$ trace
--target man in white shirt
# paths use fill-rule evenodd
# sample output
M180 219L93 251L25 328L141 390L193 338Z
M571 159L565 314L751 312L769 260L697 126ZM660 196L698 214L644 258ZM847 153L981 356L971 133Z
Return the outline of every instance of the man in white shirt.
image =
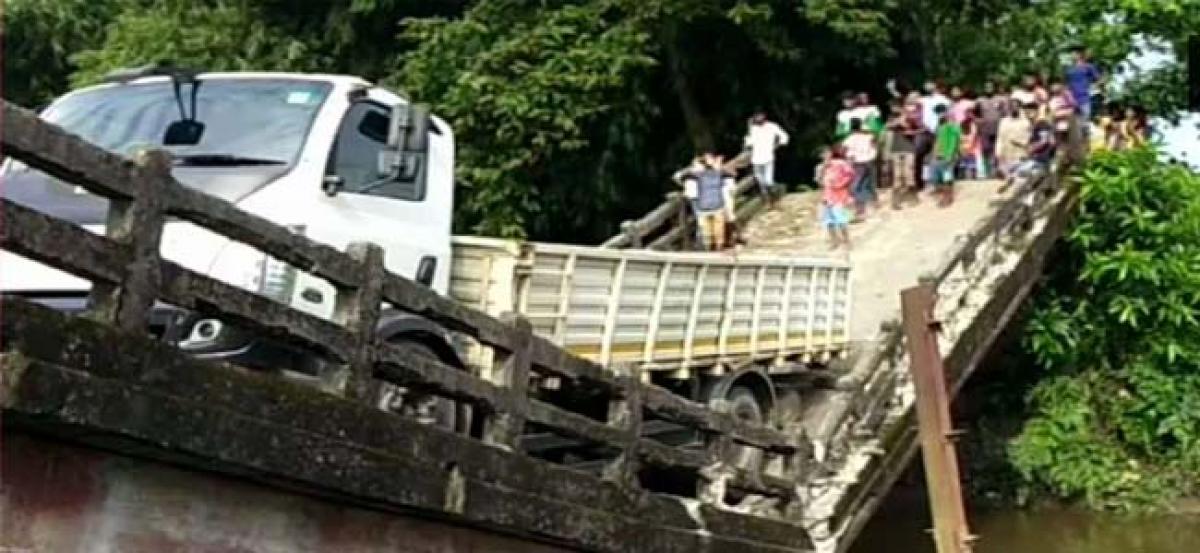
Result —
M920 98L921 118L922 131L915 136L915 160L918 176L916 180L918 189L922 188L926 181L923 168L927 166L934 142L934 138L940 119L938 112L939 105L948 110L950 103L949 98L942 93L942 87L934 81L927 81L924 86L925 94Z
M938 84L931 81L925 84L926 95L922 97L921 101L922 113L922 122L927 131L931 133L935 133L939 123L939 118L937 114L937 110L938 106L944 106L948 110L951 103L949 98L943 94L941 88Z
M787 144L789 140L789 135L773 122L767 120L765 112L759 111L752 117L745 143L750 151L750 162L752 166L754 177L764 198L772 207L776 199L774 192L774 166L776 149Z
M1037 98L1034 92L1037 82L1036 77L1030 74L1026 74L1018 84L1014 85L1011 93L1010 98L1022 106L1037 102Z

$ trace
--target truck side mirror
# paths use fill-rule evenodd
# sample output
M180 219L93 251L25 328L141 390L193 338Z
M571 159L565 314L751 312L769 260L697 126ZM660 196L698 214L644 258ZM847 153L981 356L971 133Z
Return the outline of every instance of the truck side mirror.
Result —
M430 112L428 104L397 104L392 106L388 125L387 148L379 153L378 170L380 175L403 181L412 181L420 177L428 148L428 135L430 123Z
M424 153L428 152L428 136L430 129L431 118L429 104L412 104L410 108L410 127L407 139L404 145L404 149L411 152Z
M426 104L397 104L392 106L389 123L387 143L388 148L397 151L404 151L422 153L428 151L428 136L430 125L430 107Z
M387 140L387 146L389 150L398 151L402 149L412 121L412 112L410 104L396 104L392 106L389 121Z
M405 151L384 150L379 152L378 161L378 172L381 177L404 181L410 181L416 179L420 173L420 168L423 163L423 157L420 153Z

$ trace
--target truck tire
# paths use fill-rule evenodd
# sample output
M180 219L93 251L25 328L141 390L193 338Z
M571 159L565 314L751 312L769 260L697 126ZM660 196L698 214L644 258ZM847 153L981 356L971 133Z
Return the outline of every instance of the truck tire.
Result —
M469 414L455 401L430 394L415 392L387 382L381 382L375 398L374 405L382 410L398 413L411 418L415 418L418 422L451 432L465 432L469 419ZM405 346L418 355L422 355L434 360L444 361L430 345L404 336L400 336L388 341L393 344Z
M764 410L753 390L749 386L737 385L730 389L727 395L726 399L729 403L730 413L738 419L754 424L762 424L764 420Z
M750 424L761 425L765 423L767 415L760 399L751 387L739 384L730 388L726 395L729 411L732 416L742 421ZM757 447L737 445L735 443L730 452L731 457L730 462L737 467L753 472L759 470L764 456L763 450Z

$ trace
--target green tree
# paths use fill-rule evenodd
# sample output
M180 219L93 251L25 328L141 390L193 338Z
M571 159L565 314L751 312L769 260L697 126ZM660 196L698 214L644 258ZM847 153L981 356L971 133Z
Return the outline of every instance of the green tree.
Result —
M641 130L632 114L647 108L643 95L633 86L638 75L655 62L645 54L648 36L627 22L610 23L611 9L600 2L531 9L521 2L483 0L459 20L411 20L404 37L418 46L405 59L396 81L415 97L435 101L438 111L453 122L461 145L457 173L464 191L460 207L471 231L502 236L523 236L534 222L530 216L569 197L575 197L574 209L605 200L591 181L613 160L604 157L620 147L619 141ZM595 152L597 143L608 147L606 152Z
M1081 497L1092 505L1123 508L1145 506L1196 490L1200 465L1200 176L1159 160L1152 149L1098 156L1085 170L1079 219L1065 242L1025 333L1027 345L1046 375L1030 397L1032 414L1012 448L1014 462L1027 478L1067 498Z
M304 71L319 68L322 60L311 52L304 39L287 34L281 29L268 23L260 11L261 7L252 2L196 2L185 0L144 3L134 0L113 20L103 43L96 48L77 53L73 58L80 68L72 77L73 85L93 84L111 70L162 61L209 70L280 70Z
M43 104L65 90L70 75L75 69L70 56L76 52L99 45L107 25L116 14L119 0L7 0L0 8L3 15L0 27L0 42L4 46L3 67L3 87L5 98L28 107Z
M352 74L379 80L389 74L401 52L394 47L400 20L407 17L459 14L466 0L449 0L434 3L417 0L309 0L301 3L284 0L108 0L120 6L102 41L93 42L91 47L74 53L80 70L71 79L76 85L91 83L110 70L164 60L205 70L260 70L305 71Z
M1060 22L1061 35L1070 43L1087 46L1101 65L1112 69L1145 46L1138 41L1164 45L1168 54L1176 54L1175 61L1161 70L1138 76L1123 91L1116 91L1121 99L1141 104L1153 114L1171 117L1186 106L1186 91L1183 78L1183 56L1187 39L1200 28L1200 0L1057 0L1035 8L1047 18Z

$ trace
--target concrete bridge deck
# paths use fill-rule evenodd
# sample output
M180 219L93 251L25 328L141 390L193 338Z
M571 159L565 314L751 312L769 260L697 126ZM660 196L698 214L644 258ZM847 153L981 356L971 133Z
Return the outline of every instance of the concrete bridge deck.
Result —
M900 290L915 284L920 277L935 272L947 257L956 253L955 244L978 223L989 217L1013 195L1014 189L999 195L1000 180L961 181L956 186L956 202L947 208L937 207L935 201L922 194L918 205L907 204L898 211L889 207L890 191L881 191L882 206L879 210L870 212L863 222L851 225L852 251L839 250L831 253L827 245L827 236L818 219L819 192L811 191L790 194L781 199L776 209L763 212L750 221L744 233L748 243L743 251L787 255L845 255L853 263L851 336L855 341L876 339L881 323L898 317Z

